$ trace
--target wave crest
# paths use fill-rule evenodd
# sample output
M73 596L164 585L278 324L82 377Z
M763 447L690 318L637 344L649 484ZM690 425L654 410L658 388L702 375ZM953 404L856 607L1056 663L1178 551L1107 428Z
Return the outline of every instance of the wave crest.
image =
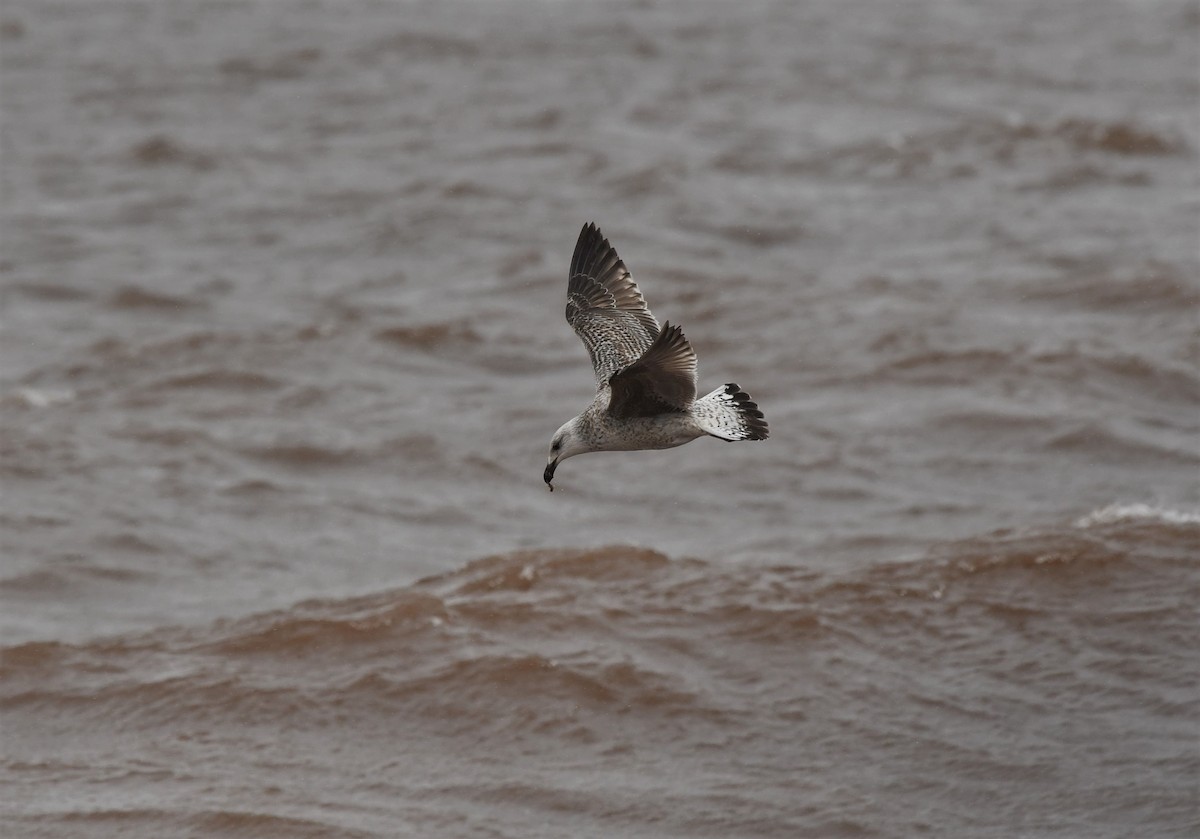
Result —
M1149 522L1195 529L1200 526L1200 510L1184 511L1161 507L1143 503L1114 503L1093 511L1075 521L1075 527L1084 529L1129 522Z

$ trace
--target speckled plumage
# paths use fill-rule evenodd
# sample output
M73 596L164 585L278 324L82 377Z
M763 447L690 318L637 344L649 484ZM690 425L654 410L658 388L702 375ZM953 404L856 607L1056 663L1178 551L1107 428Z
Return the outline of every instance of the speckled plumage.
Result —
M594 224L589 224L581 231L571 263L566 310L566 319L582 340L593 362L598 384L604 385L612 374L637 360L660 333L660 326L647 307L643 297L623 262Z
M544 480L550 485L557 464L568 457L592 451L621 451L670 448L707 434L724 440L767 439L768 427L756 404L735 384L728 384L702 398L696 399L697 364L695 353L681 329L668 323L660 327L627 268L593 222L582 229L571 261L565 317L582 341L594 365L598 391L590 406L558 430L552 443Z

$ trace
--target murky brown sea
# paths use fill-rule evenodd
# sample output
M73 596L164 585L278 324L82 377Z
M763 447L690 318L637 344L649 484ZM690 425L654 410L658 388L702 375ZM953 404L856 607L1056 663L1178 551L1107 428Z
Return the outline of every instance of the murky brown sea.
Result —
M0 333L3 520L0 816L10 837L1179 837L1200 835L1200 255L1200 5L1196 2L683 2L10 2L0 14L3 329ZM594 219L615 242L659 318L683 324L700 357L702 389L737 381L768 413L770 441L581 457L562 464L551 495L540 480L551 433L591 399L591 368L563 317L567 265L580 226Z

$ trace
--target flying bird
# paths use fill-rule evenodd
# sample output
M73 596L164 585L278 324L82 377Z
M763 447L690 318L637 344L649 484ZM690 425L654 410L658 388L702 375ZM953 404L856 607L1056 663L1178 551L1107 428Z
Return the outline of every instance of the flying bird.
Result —
M588 223L580 233L570 265L566 319L582 341L593 363L597 384L597 395L584 411L561 426L553 436L543 478L552 492L555 470L564 459L590 452L672 448L705 435L728 441L767 439L769 427L756 403L734 383L726 384L697 400L697 358L681 327L657 322L622 260L594 223Z

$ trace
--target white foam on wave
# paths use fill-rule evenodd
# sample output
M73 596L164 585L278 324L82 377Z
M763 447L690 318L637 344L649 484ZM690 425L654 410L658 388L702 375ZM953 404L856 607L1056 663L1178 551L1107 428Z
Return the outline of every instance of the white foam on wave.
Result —
M26 407L39 409L53 406L71 401L74 397L74 393L69 390L41 390L30 387L19 387L12 393Z
M1123 504L1115 503L1094 511L1078 519L1074 525L1079 528L1087 528L1099 525L1105 525L1134 520L1153 520L1173 524L1200 524L1200 511L1182 511L1159 507L1143 503Z

